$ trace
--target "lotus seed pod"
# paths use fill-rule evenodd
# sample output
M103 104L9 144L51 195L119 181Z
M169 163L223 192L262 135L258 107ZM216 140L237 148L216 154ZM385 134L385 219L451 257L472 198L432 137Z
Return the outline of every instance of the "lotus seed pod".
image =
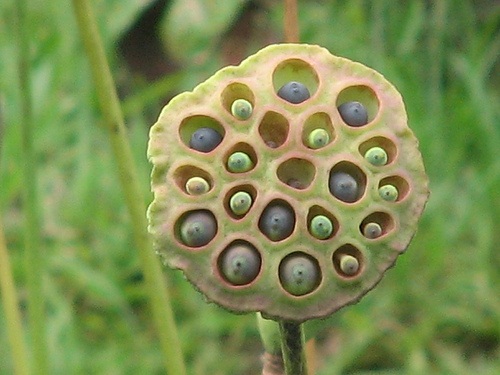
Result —
M200 247L209 243L215 236L217 229L217 224L213 215L205 211L197 211L187 214L183 220L180 227L180 234L182 242L189 247Z
M309 135L307 144L310 148L314 149L318 149L323 147L328 144L328 143L330 139L328 132L324 129L314 129Z
M308 256L301 254L292 254L283 260L279 272L281 282L284 289L292 295L299 296L307 294L313 291L319 284L321 280L321 273L316 262L314 261Z
M234 285L243 285L248 284L254 280L260 271L261 265L261 260L257 251L246 244L234 244L223 252L221 255L220 266L220 270L224 278L230 283Z
M251 170L254 166L253 162L247 154L243 152L235 152L229 156L227 163L227 167L230 172L237 173L242 173Z
M282 204L273 204L265 208L259 221L259 228L271 241L280 241L288 237L292 234L295 224L295 214L289 207Z
M189 142L189 147L193 149L198 151L207 153L213 150L220 144L222 140L222 136L215 129L209 128L204 127L197 130L193 133Z
M354 177L347 173L343 172L336 172L331 175L329 183L329 187L331 194L340 200L349 203L355 202L358 198L359 192L358 184Z
M366 125L368 122L368 114L366 108L360 103L355 101L351 101L342 104L337 108L344 122L348 125L355 127Z
M185 187L187 192L187 193L191 195L201 195L206 193L210 190L210 186L208 182L204 179L200 177L193 177L187 180Z
M368 150L367 151L364 156L366 160L370 163L375 166L383 166L383 165L387 164L388 158L386 151L383 148L379 147L373 147Z
M299 82L291 81L282 86L278 91L277 95L283 99L293 104L297 104L301 103L310 98L310 93L306 86Z
M363 228L363 234L366 238L373 239L380 237L382 233L382 229L380 225L379 224L374 222L371 222L366 224Z
M253 109L252 104L246 100L244 99L237 99L232 103L231 108L231 112L234 117L240 120L246 120L251 117Z
M397 200L398 198L399 193L397 189L394 185L386 184L388 185L384 185L379 188L379 193L380 197L387 201L393 202Z
M340 268L343 273L347 276L352 276L356 274L358 272L359 268L359 264L358 260L354 257L350 255L342 255L340 261Z
M236 215L243 215L247 213L250 208L252 204L252 199L251 195L244 191L239 191L232 196L229 203L231 211Z
M311 220L310 227L310 231L313 236L319 239L323 240L329 238L333 231L333 225L330 219L323 215L317 215Z

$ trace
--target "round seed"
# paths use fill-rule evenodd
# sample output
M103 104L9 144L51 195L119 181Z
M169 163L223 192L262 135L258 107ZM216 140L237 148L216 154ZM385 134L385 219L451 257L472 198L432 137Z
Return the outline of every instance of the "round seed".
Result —
M230 172L237 173L242 173L251 170L254 166L253 162L247 154L243 152L236 152L231 154L227 162L227 167Z
M244 191L240 191L231 196L229 204L232 212L236 215L243 215L247 213L250 208L252 204L252 199L251 195Z
M317 215L311 220L309 229L311 234L315 237L322 240L328 238L332 234L333 230L333 225L330 219L323 215Z
M195 131L192 135L189 142L189 147L195 150L206 153L211 151L217 147L222 141L222 136L215 129L203 127Z
M297 296L304 295L311 292L319 285L320 279L320 271L318 268L317 263L308 256L299 254L293 255L286 257L280 266L279 275L283 288L291 294Z
M341 256L340 263L340 270L347 276L352 276L356 274L358 272L359 268L359 264L358 260L354 257L346 254Z
M252 104L248 101L244 99L237 99L232 103L231 108L231 112L234 117L240 120L247 120L252 115L253 109Z
M344 122L348 125L355 127L366 125L368 122L368 116L367 111L363 104L359 102L355 101L351 101L342 104L337 108Z
M364 156L366 160L370 163L375 166L382 166L386 164L387 164L388 158L387 154L385 150L379 147L373 147L368 150L367 151Z
M259 221L259 228L271 241L280 241L290 236L293 231L295 224L295 215L292 209L282 204L275 204L265 208Z
M311 97L309 91L305 85L299 82L291 81L282 86L277 93L278 96L287 101L293 104L297 104L301 103Z
M221 273L227 281L234 285L244 285L253 281L257 276L261 267L261 258L257 251L250 246L245 244L238 244L232 246L223 252L219 265Z
M380 225L378 223L372 222L368 222L363 228L363 234L366 238L373 239L380 237L382 233L382 229Z
M314 129L309 135L307 141L307 146L313 149L318 149L324 147L329 142L330 138L328 132L324 129Z
M204 179L200 177L193 177L187 180L185 187L187 192L187 193L191 195L199 195L207 193L210 189L210 186L208 182Z
M388 201L393 202L397 200L399 194L397 189L394 185L386 184L388 185L384 185L379 188L379 194L384 200Z
M330 192L337 198L342 201L349 203L355 202L358 198L359 192L357 180L349 174L344 172L336 172L331 174L329 185Z
M180 234L182 242L186 245L192 247L200 247L209 243L215 236L217 229L217 224L213 215L206 211L195 211L187 214L180 226Z

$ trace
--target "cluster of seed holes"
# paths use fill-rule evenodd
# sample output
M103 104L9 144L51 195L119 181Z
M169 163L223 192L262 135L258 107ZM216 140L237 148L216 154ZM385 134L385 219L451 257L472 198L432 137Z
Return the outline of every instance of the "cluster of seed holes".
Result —
M219 274L225 281L233 286L247 286L257 279L262 269L262 258L258 250L249 242L241 240L236 240L227 246L219 255L217 261L217 267Z
M266 113L261 122L258 129L260 135L262 139L267 146L271 148L277 148L284 144L288 138L289 130L289 123L287 119L282 115L272 111Z
M204 115L195 115L186 118L182 121L179 127L179 134L182 141L187 147L190 147L190 142L191 138L196 131L202 128L209 128L215 130L223 139L225 135L225 130L221 123L211 117Z
M216 235L218 228L217 221L213 213L208 210L201 209L199 210L194 210L183 213L176 221L174 228L174 236L179 242L191 248L196 248L204 246L211 242Z
M300 158L291 158L280 164L277 170L277 176L280 181L294 189L301 190L308 188L314 179L316 172L315 166L308 160Z
M362 156L366 157L368 151L375 148L379 148L385 151L387 158L385 165L391 164L397 157L397 149L393 141L387 138L379 136L371 138L364 142L359 145L359 151Z
M251 209L253 205L257 198L257 189L252 185L248 184L245 184L232 187L226 194L223 202L226 213L231 217L238 220L246 216L246 215ZM244 193L240 201L234 202L239 198L239 193ZM250 202L248 208L243 207L248 205L247 199L248 195L250 198Z
M310 255L303 252L295 252L286 256L281 262L279 266L279 277L281 285L285 291L295 296L301 296L309 294L318 288L322 279L321 269L317 260Z
M243 99L249 102L253 107L255 103L255 98L253 93L251 89L247 85L240 83L235 82L228 85L222 92L221 97L222 104L226 111L230 114L232 114L232 106L235 101L239 99Z
M223 160L224 165L227 171L231 173L242 173L247 172L254 169L257 164L258 160L257 155L253 147L246 143L240 142L231 147L229 151L224 155ZM247 159L250 163L246 169L243 165L241 170L236 170L231 167L231 161L235 155L246 155ZM242 162L246 162L243 159ZM241 166L235 166L238 168Z
M374 239L379 238L385 235L393 230L395 225L392 217L388 213L382 212L374 212L366 217L361 223L359 228L362 235L369 239Z
M334 139L335 135L334 128L331 119L329 115L323 112L319 112L312 115L305 121L302 134L302 141L305 146L312 149L320 149L326 146L331 143ZM323 130L323 133L327 135L327 137L325 141L318 144L318 142L314 142L314 132L317 132L319 130Z
M317 74L313 67L308 63L299 59L287 59L289 60L282 61L275 69L272 76L274 88L276 93L285 85L290 82L297 82L304 85L307 89L311 97L316 93L319 83L319 79Z
M365 173L355 164L347 161L342 161L338 163L331 169L329 179L329 189L331 194L336 198L346 203L353 203L359 201L365 193L367 180Z
M313 205L309 210L307 216L307 226L309 234L313 237L322 240L326 240L331 238L335 236L338 231L340 227L339 223L335 216L330 212L324 208L318 205ZM331 233L327 236L318 235L317 231L312 226L313 219L319 217L323 217L327 218L330 222L332 227Z
M379 108L379 101L376 94L370 87L363 85L357 85L348 87L342 90L337 97L336 104L338 109L342 104L352 102L359 102L366 110L368 115L367 124L373 121L377 115Z
M356 247L351 244L345 244L337 249L334 253L332 259L335 271L341 276L347 278L352 278L358 276L362 272L364 267L364 263L362 254Z
M379 193L381 193L381 189L385 187L392 186L396 189L397 193L397 197L394 202L399 202L405 199L409 192L410 188L408 182L403 178L399 176L391 176L382 179L379 184Z
M187 194L192 195L200 195L206 193L212 189L214 183L212 178L210 174L204 170L200 168L191 165L188 165L177 168L173 174L173 179L175 183L181 190ZM192 180L197 178L204 180L208 185L208 190L206 191L195 192L189 191L189 186L188 181Z

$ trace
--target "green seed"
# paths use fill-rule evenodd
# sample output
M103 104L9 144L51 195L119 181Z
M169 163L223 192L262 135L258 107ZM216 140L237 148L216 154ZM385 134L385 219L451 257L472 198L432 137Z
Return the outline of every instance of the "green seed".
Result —
M359 268L359 264L358 260L354 257L346 254L341 256L340 263L340 271L347 276L352 276L356 274L358 272Z
M253 281L257 276L260 271L261 265L261 260L260 256L256 250L250 246L245 244L238 244L232 246L223 252L221 258L219 265L221 273L227 281L234 285L244 285Z
M280 266L279 274L281 282L284 289L293 295L298 296L304 295L313 291L320 284L320 270L319 270L316 262L311 258L309 256L296 254L298 255L293 255L286 257Z
M246 153L242 152L236 152L231 154L227 162L227 167L230 172L237 173L241 173L246 172L250 170L254 167L254 164L250 158Z
M329 142L330 138L328 132L324 129L319 128L321 129L316 129L311 132L308 137L307 142L307 146L313 149L318 149L324 147Z
M396 201L398 198L398 191L396 187L392 185L388 184L387 185L381 186L379 189L379 194L384 200L392 202Z
M311 220L309 229L311 234L315 237L322 240L328 238L332 234L333 230L333 225L331 221L328 217L321 215L317 215Z
M207 211L194 211L187 214L180 226L180 236L183 243L188 246L193 247L200 247L206 245L214 238L217 231L217 225L214 215Z
M251 195L244 191L240 191L231 196L229 204L232 212L236 215L243 215L247 213L250 208L252 204L252 199Z
M208 182L204 179L200 177L191 177L186 183L185 187L188 194L193 195L199 195L207 193L210 189L210 186Z
M368 150L367 151L364 156L366 160L375 166L382 166L386 164L387 164L388 158L386 151L383 148L379 147L373 147Z
M381 226L377 223L373 222L371 222L366 224L363 228L363 234L366 238L373 239L377 238L382 235L382 230Z
M245 120L249 118L252 114L253 110L252 104L246 100L244 99L237 99L232 103L231 110L232 115L236 118L240 120Z

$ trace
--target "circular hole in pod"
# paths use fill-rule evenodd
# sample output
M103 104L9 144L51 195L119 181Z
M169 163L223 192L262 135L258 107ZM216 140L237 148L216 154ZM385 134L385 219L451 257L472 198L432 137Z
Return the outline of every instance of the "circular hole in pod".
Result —
M289 131L289 122L285 117L278 113L272 111L268 111L265 115L259 125L258 131L262 139L267 146L271 148L277 148L284 144L288 137Z
M312 149L321 149L333 141L335 133L331 119L329 115L323 112L319 112L312 115L305 121L302 134L302 141L305 146Z
M253 148L249 145L245 143L238 143L229 150L226 154L224 160L224 164L228 172L233 173L244 173L254 169L257 163L257 156Z
M374 166L381 166L386 165L392 163L395 159L397 155L397 149L393 141L387 138L381 136L377 136L369 139L361 144L359 147L359 152L365 159L369 163Z
M338 221L332 213L320 206L314 205L309 209L307 217L307 225L310 235L316 238L321 240L325 240L331 238L338 232L339 226Z
M234 187L227 192L224 199L224 207L229 216L236 219L240 219L244 217L250 210L257 197L257 191L253 185L247 184L239 185Z
M356 165L347 161L342 161L335 165L331 170L329 176L329 190L332 195L341 201L348 203L353 203L359 200L364 194L366 187L366 183L367 179L365 173Z
M272 201L266 206L261 215L259 221L258 226L261 232L269 239L275 242L283 240L291 236L294 230L296 222L296 218L295 213L291 205L283 200L278 199Z
M186 246L195 248L207 245L215 236L217 232L217 222L215 217L211 211L201 209L203 210L195 210L184 213L176 222L175 229L176 238Z
M332 258L335 271L339 275L346 278L350 278L358 276L362 272L363 268L363 257L361 252L356 247L351 244L345 244L339 248L335 251Z
M395 225L392 216L387 213L383 212L374 212L366 217L360 224L360 231L363 236L369 239L375 239L381 237L385 235L393 230Z
M399 176L391 176L382 179L379 184L378 192L380 197L384 200L390 202L397 202L401 201L408 195L409 191L409 185L407 181L403 178Z
M300 59L289 59L279 63L273 72L273 86L277 96L287 102L294 104L299 104L306 101L316 93L319 83L319 79L317 74L313 67L308 63Z
M177 168L173 174L173 179L178 187L184 192L189 195L193 195L193 196L205 194L211 190L213 186L213 180L209 173L202 169L191 165L182 166Z
M225 133L225 129L218 121L211 117L203 115L196 115L185 118L181 123L179 129L180 138L186 146L194 150L205 153L213 151L223 140Z
M251 117L253 110L255 99L253 92L246 84L235 82L228 85L222 92L221 97L222 104L226 111L239 120L245 120Z
M309 161L305 159L297 158L292 158L287 160L280 164L277 170L277 175L280 181L293 188L299 190L303 190L310 186L314 178L316 173L316 169L314 165Z
M371 122L377 116L379 108L379 101L375 92L370 87L363 85L358 85L345 88L338 95L336 103L339 114L345 124L352 127L361 127Z
M258 250L251 244L246 241L238 240L233 242L222 251L218 258L217 263L218 271L224 280L234 286L243 286L252 283L260 273L262 265L262 259Z
M279 266L279 276L280 282L284 290L295 296L302 296L310 293L317 289L321 282L322 278L322 273L318 261L310 255L303 252L295 252L286 256L281 262Z

